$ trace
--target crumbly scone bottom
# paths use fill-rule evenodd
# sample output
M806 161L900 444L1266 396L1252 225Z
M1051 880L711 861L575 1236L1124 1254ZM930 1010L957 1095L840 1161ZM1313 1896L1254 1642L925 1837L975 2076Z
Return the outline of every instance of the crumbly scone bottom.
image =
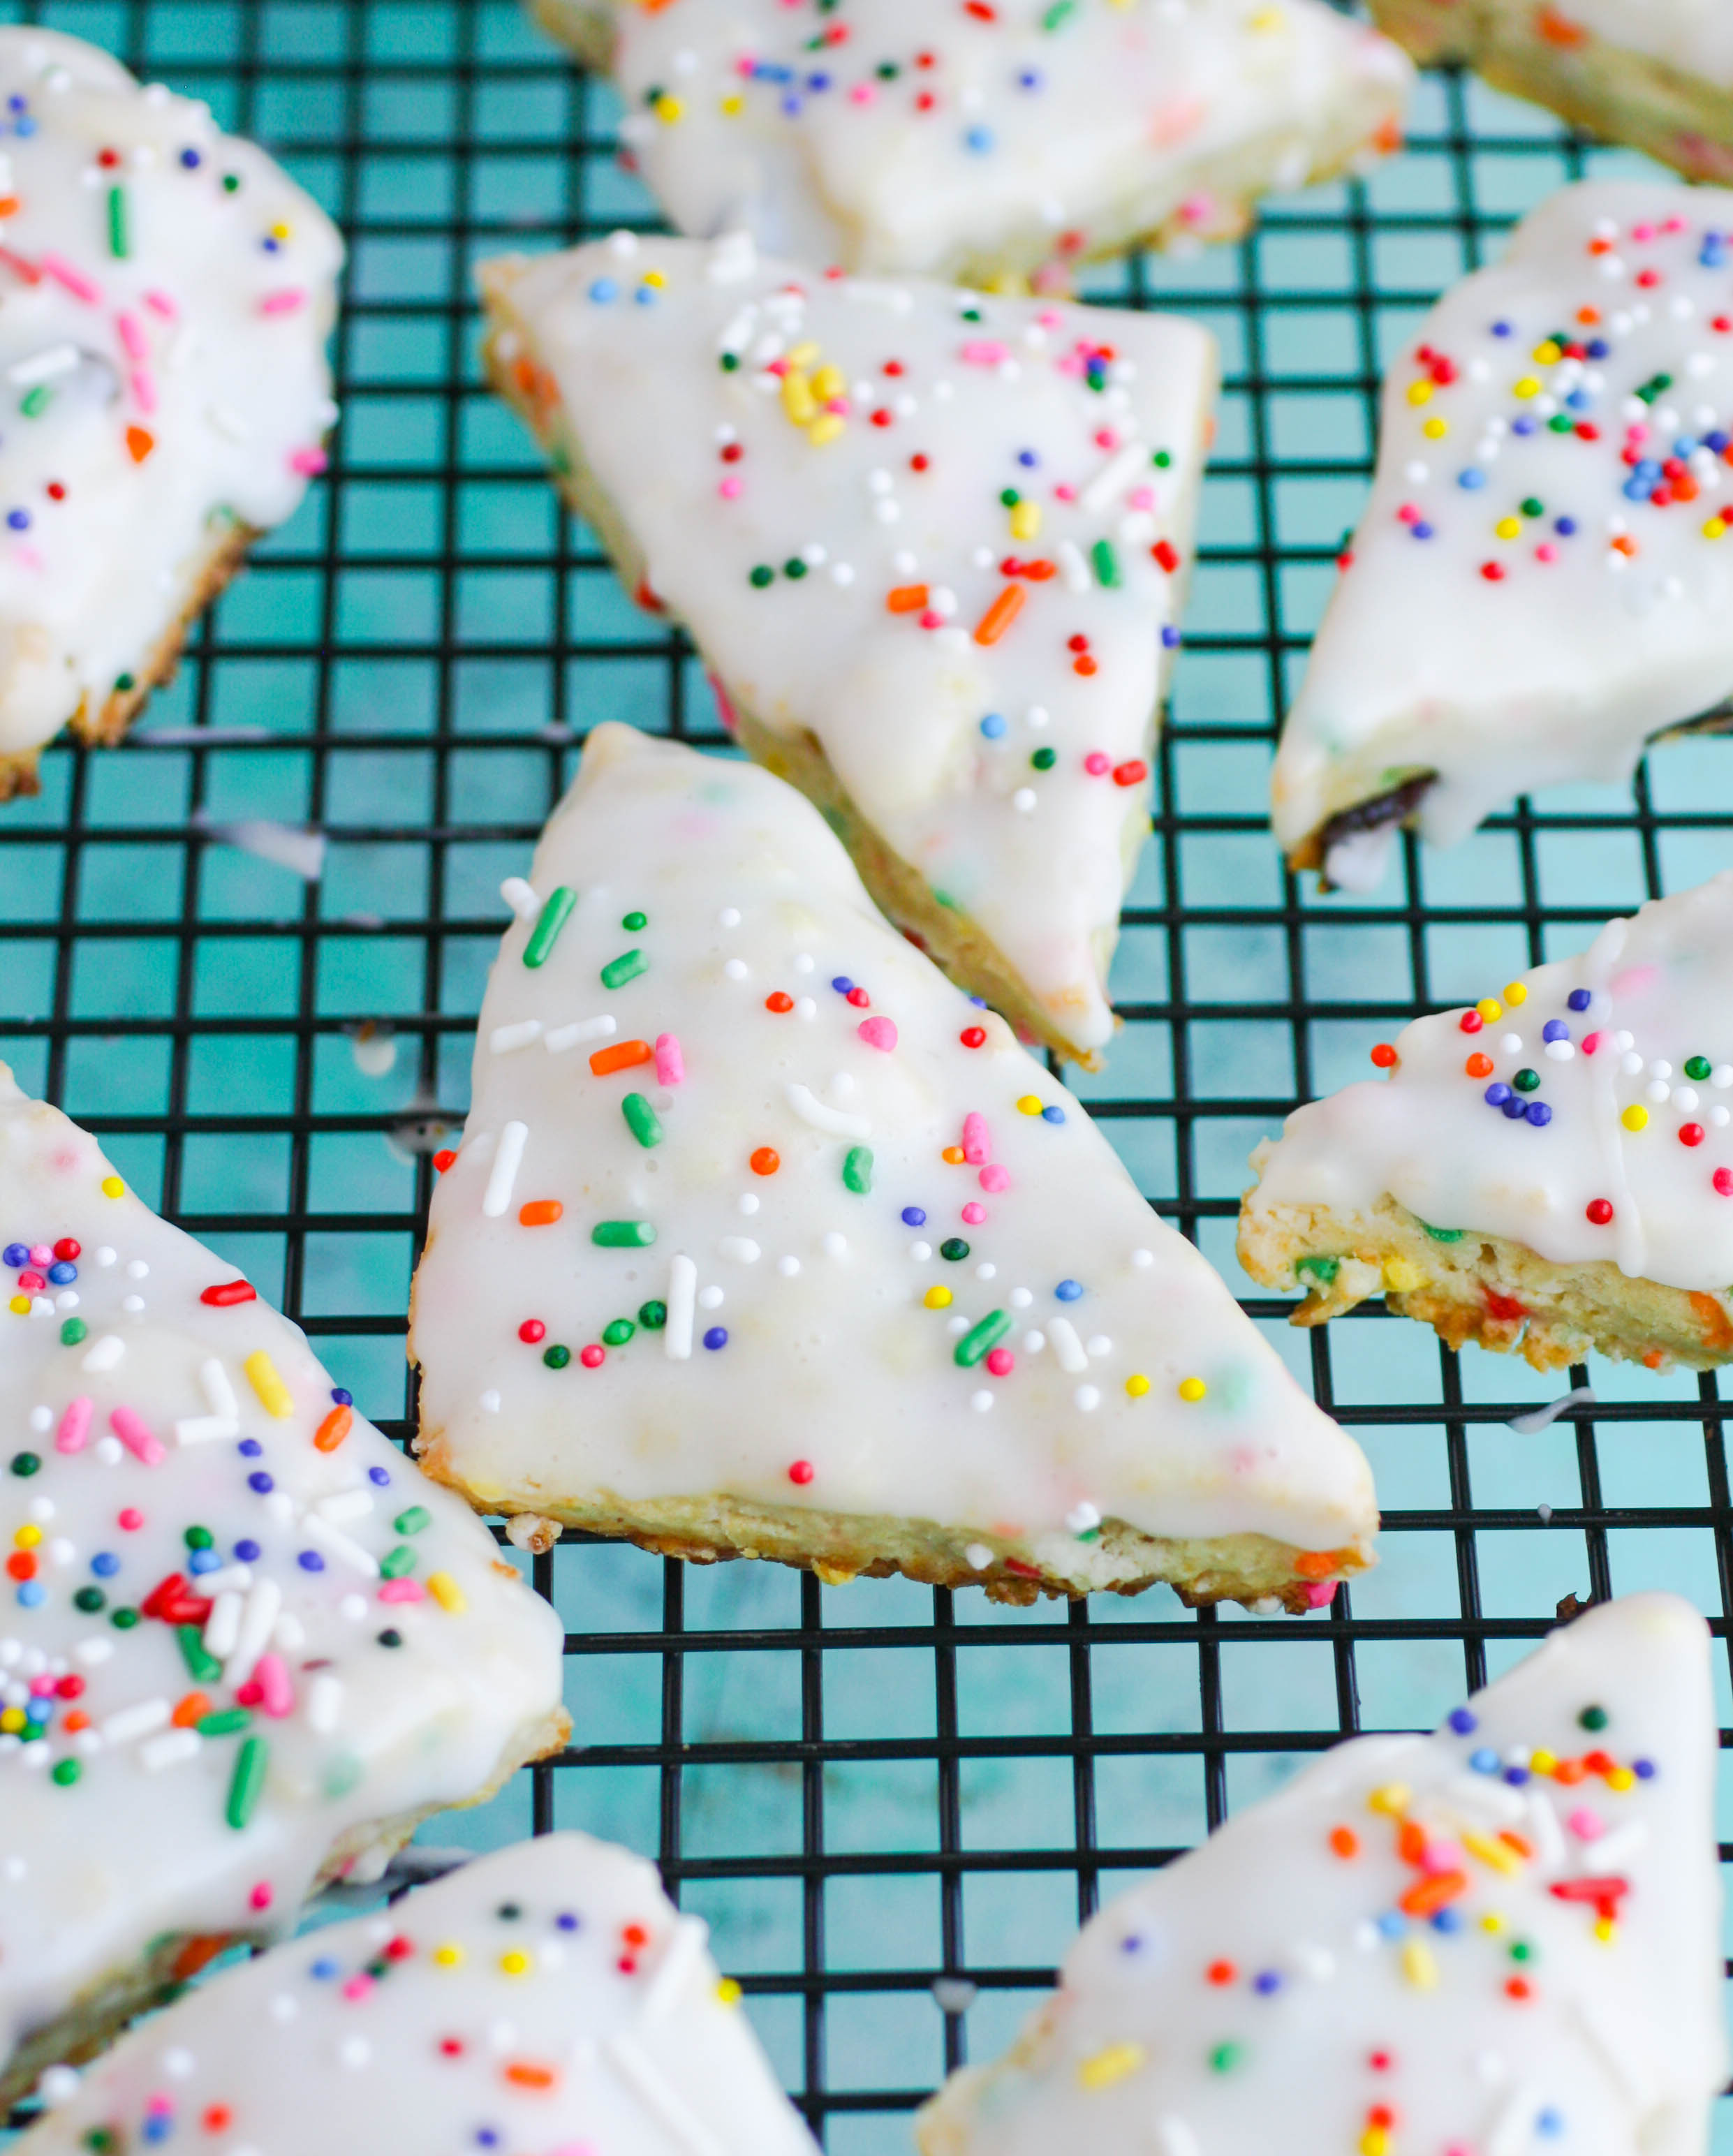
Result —
M1679 1364L1705 1370L1733 1361L1733 1290L1711 1295L1627 1277L1609 1260L1555 1265L1514 1240L1470 1229L1444 1241L1387 1193L1370 1212L1340 1215L1324 1206L1274 1205L1242 1214L1238 1247L1241 1262L1255 1280L1273 1289L1308 1289L1291 1322L1305 1327L1322 1323L1381 1293L1390 1311L1427 1322L1454 1349L1471 1341L1500 1353L1518 1352L1537 1370L1551 1371L1584 1359L1591 1351L1659 1369Z

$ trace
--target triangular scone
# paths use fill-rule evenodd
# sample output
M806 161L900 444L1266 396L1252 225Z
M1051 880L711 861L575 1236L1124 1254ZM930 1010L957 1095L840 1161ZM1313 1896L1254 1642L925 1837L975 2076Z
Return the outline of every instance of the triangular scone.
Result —
M571 503L603 536L629 585L682 618L719 680L743 744L830 814L879 903L961 981L1059 1053L1093 1063L1113 1030L1104 983L1124 888L1149 829L1149 759L1190 546L1213 391L1216 351L1207 331L1174 318L960 294L944 286L830 281L740 248L623 235L566 254L484 264L493 377L544 441Z
M1455 61L1470 65L1500 89L1545 104L1582 130L1615 142L1629 143L1695 180L1733 181L1733 12L1720 0L1371 0L1372 13L1382 28L1428 65Z
M105 51L58 32L0 28L0 92L8 116L0 146L0 800L35 789L38 751L65 724L85 742L118 741L154 684L171 674L187 624L238 569L252 540L288 517L326 460L320 443L335 416L325 352L343 248L325 213L258 147L222 134L206 105L138 83Z
M1543 1370L1581 1359L1591 1349L1662 1368L1674 1361L1700 1369L1733 1360L1733 871L1607 925L1585 954L1536 968L1473 1006L1422 1018L1372 1054L1388 1075L1302 1106L1252 1158L1260 1181L1245 1197L1238 1240L1242 1264L1266 1286L1309 1290L1294 1322L1315 1324L1384 1291L1391 1307L1431 1322L1450 1344L1517 1350Z
M970 1004L877 916L824 819L768 774L608 725L591 734L579 778L545 834L484 998L465 1139L439 1186L413 1302L424 1466L485 1509L532 1513L699 1559L748 1554L810 1566L826 1579L896 1571L939 1584L978 1581L1005 1601L1170 1580L1192 1600L1273 1597L1304 1609L1366 1562L1377 1517L1363 1455L1298 1389L1198 1252L1154 1216L1090 1119L990 1013Z
M1376 883L1397 821L1413 819L1432 844L1452 844L1514 795L1553 783L1626 779L1648 739L1726 707L1733 682L1733 193L1621 182L1576 185L1552 197L1520 226L1504 262L1453 287L1422 326L1387 377L1373 492L1283 735L1273 777L1276 834L1291 860L1355 889Z
M995 0L990 8L913 0L851 0L846 14L830 14L827 0L682 0L674 8L630 0L529 0L533 14L594 66L611 71L627 105L620 139L678 229L705 238L742 223L774 252L872 274L928 274L981 282L1057 270L1134 246L1236 237L1264 192L1291 190L1397 146L1412 72L1396 47L1315 0Z
M0 1313L0 1416L8 1432L0 1495L0 2115L49 2063L85 2056L234 1939L282 1934L320 1881L369 1876L429 1813L487 1795L516 1766L563 1741L558 1621L498 1558L488 1534L335 1392L304 1337L212 1253L152 1213L117 1178L92 1138L51 1107L27 1100L0 1065L0 1257L8 1312Z
M1689 1604L1666 1594L1640 1594L1591 1610L1449 1717L1435 1736L1372 1736L1342 1745L1090 1922L1066 1958L1059 1989L999 2063L959 2071L917 2120L922 2156L1037 2156L1069 2148L1202 2156L1279 2149L1299 2155L1514 2156L1569 2148L1586 2156L1705 2156L1712 2102L1728 2071L1721 2020L1720 1883L1712 1805L1717 1742L1707 1627Z
M379 1914L323 1928L214 1978L129 2037L82 2078L63 2069L44 2076L47 2118L18 2144L18 2156L197 2145L237 2156L363 2156L363 2152L496 2150L515 2156L815 2156L815 2144L770 2072L730 1982L718 1979L702 1922L670 1906L652 1865L617 1846L565 1831L482 1856Z

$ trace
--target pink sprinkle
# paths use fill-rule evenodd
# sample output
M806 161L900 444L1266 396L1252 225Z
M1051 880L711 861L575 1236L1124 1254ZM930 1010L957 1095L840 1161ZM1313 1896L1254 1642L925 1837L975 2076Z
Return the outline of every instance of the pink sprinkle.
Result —
M1597 1030L1586 1035L1581 1044L1581 1052L1586 1055L1592 1055L1596 1053L1601 1043L1602 1034Z
M707 677L717 707L718 714L726 730L732 735L738 735L738 722L731 702L718 677L712 672Z
M142 1527L145 1523L145 1516L141 1511L136 1507L128 1507L121 1510L117 1516L117 1523L123 1531L134 1532Z
M405 1604L417 1602L424 1599L424 1590L419 1582L409 1576L384 1581L379 1589L378 1599L382 1602L390 1604Z
M270 316L285 315L297 311L306 302L308 295L303 288L285 288L264 295L260 305L260 313Z
M134 315L122 311L116 316L116 326L121 346L128 357L135 361L142 361L148 356L148 346L142 326Z
M101 299L100 290L95 282L57 254L46 252L40 259L39 266L43 273L52 278L78 299L88 304L95 304Z
M1634 423L1627 429L1626 439L1633 445L1640 445L1648 440L1650 430L1645 424Z
M897 1047L898 1037L897 1029L893 1021L883 1016L874 1016L861 1021L856 1029L858 1037L866 1045L882 1052L890 1053Z
M1660 228L1664 234L1674 234L1685 229L1684 220L1676 215L1669 217L1663 223Z
M141 413L147 416L153 415L157 408L157 399L153 377L147 368L140 367L131 371L129 383L134 401Z
M130 1407L121 1406L112 1409L109 1418L111 1428L124 1445L147 1466L155 1466L166 1457L166 1450L136 1412Z
M1609 984L1614 996L1619 998L1635 995L1648 988L1658 978L1659 968L1653 963L1640 963L1623 969Z
M1077 497L1077 489L1069 483L1057 484L1054 489L1056 499L1068 503L1074 501Z
M40 572L45 565L37 548L20 542L12 548L12 558L34 572Z
M743 79L751 79L754 72L756 63L751 56L742 56L736 63L736 72Z
M249 1708L260 1706L263 1697L263 1687L255 1678L237 1686L236 1691L237 1704Z
M167 295L160 290L153 289L143 294L143 303L153 312L166 320L172 321L177 319L178 311L175 302Z
M920 625L923 629L935 630L944 625L944 617L937 612L929 608L923 612L918 618Z
M1056 371L1068 376L1079 377L1085 372L1085 360L1081 351L1068 353L1055 362Z
M985 366L996 366L1010 357L1009 346L1000 341L990 339L969 339L961 347L960 357L967 363Z
M30 1696L35 1697L52 1697L55 1691L57 1681L54 1676L44 1674L37 1676L31 1680L28 1688Z
M1558 559L1557 549L1551 543L1543 543L1535 549L1535 559L1542 564L1550 565Z
M964 1158L969 1164L980 1166L990 1160L992 1143L985 1120L979 1112L972 1111L966 1115L964 1122L962 1139Z
M1632 237L1640 243L1648 242L1655 237L1656 228L1653 224L1645 221L1634 225L1632 228Z
M860 106L868 105L874 101L875 91L872 85L860 83L853 86L849 93L851 102Z
M995 1163L982 1167L978 1178L980 1188L990 1194L997 1194L1010 1188L1010 1181L1009 1172L1004 1166Z
M1130 507L1135 511L1149 511L1154 510L1157 498L1154 489L1144 485L1133 490L1128 498Z
M288 459L289 468L300 475L310 477L321 475L328 467L328 456L323 449L316 445L292 451Z
M1568 1814L1566 1823L1570 1831L1582 1841L1592 1841L1599 1838L1605 1830L1604 1823L1599 1815L1588 1807L1581 1807Z
M375 1988L375 1980L364 1972L358 1972L346 1980L341 1987L342 1995L351 2001L357 2001L367 1998Z
M1398 520L1408 525L1412 525L1420 520L1421 511L1415 504L1404 503L1399 506L1396 514Z
M265 1713L275 1718L284 1718L294 1711L295 1696L288 1670L280 1656L272 1651L260 1656L253 1671L254 1681L260 1688L261 1706Z
M658 1034L655 1045L655 1066L659 1083L667 1086L679 1085L683 1080L685 1072L682 1051L676 1036L669 1032Z
M1455 1844L1448 1840L1427 1840L1422 1851L1420 1867L1424 1873L1432 1876L1466 1867L1466 1858L1463 1851Z
M985 1359L987 1370L995 1377L1004 1377L1010 1373L1015 1366L1015 1358L1011 1351L1002 1347L991 1350Z
M254 1909L261 1911L270 1907L274 1897L273 1888L269 1881L260 1881L251 1888L249 1897L249 1904Z
M718 486L719 495L724 500L733 501L738 497L742 490L743 482L738 475L729 475L721 480Z
M1334 1583L1318 1582L1307 1584L1305 1591L1305 1598L1308 1608L1314 1609L1328 1605L1334 1599L1336 1586Z
M1179 213L1181 222L1189 224L1201 223L1207 220L1213 207L1212 198L1206 193L1188 197L1180 204Z
M1036 316L1036 322L1043 328L1051 329L1061 326L1063 321L1063 316L1058 309L1050 306L1042 309Z
M56 1450L62 1454L72 1454L82 1450L88 1440L93 1414L93 1401L89 1396L79 1396L69 1402L62 1416L56 1438Z
M28 1254L30 1264L33 1266L45 1267L53 1261L53 1252L51 1247L45 1245L30 1246Z
M1104 428L1097 431L1093 438L1096 447L1110 451L1118 446L1118 436L1111 428Z
M1095 751L1087 755L1083 760L1084 768L1090 775L1098 777L1107 773L1110 767L1110 759L1104 752Z
M1733 1170L1724 1166L1716 1169L1712 1178L1713 1186L1718 1194L1724 1196L1733 1196Z
M986 1209L976 1201L970 1201L962 1208L961 1217L964 1223L970 1225L977 1225L987 1218Z

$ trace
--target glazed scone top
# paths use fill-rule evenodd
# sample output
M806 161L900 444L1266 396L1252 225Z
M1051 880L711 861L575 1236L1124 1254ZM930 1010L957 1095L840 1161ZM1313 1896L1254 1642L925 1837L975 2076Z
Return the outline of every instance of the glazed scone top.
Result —
M498 1563L491 1535L450 1494L430 1485L333 1387L302 1336L212 1253L152 1214L114 1173L91 1138L51 1107L27 1100L0 1065L0 2056L164 1934L277 1933L292 1926L316 1871L347 1831L481 1791L512 1743L558 1714L561 1630L551 1610Z
M48 2118L20 2143L20 2155L195 2143L228 2156L316 2156L393 2148L424 2156L813 2156L814 2144L770 2074L730 1983L718 1979L702 1922L669 1906L652 1865L620 1848L572 1832L548 1835L476 1860L382 1913L323 1928L215 1978L135 2032L85 2076L50 2076Z
M1584 954L1540 967L1473 1005L1419 1019L1396 1036L1389 1074L1304 1106L1288 1118L1281 1140L1261 1156L1261 1183L1247 1198L1251 1210L1313 1205L1351 1217L1390 1193L1437 1233L1496 1233L1557 1264L1609 1260L1626 1274L1683 1290L1725 1291L1733 1278L1733 871L1608 924Z
M1313 0L995 0L991 8L933 8L928 0L856 0L845 11L795 0L681 0L672 7L615 6L615 73L628 108L620 133L678 228L704 238L744 223L769 250L871 273L968 274L999 262L1031 270L1046 256L1063 264L1167 223L1208 233L1223 221L1211 183L1233 192L1264 183L1266 170L1237 168L1249 144L1268 161L1268 136L1288 141L1277 184L1300 186L1344 127L1343 106L1365 103L1365 132L1386 115L1389 149L1411 75L1396 47Z
M754 256L749 243L703 244L623 235L566 254L484 264L483 287L543 413L558 463L566 436L610 499L646 564L650 588L685 621L728 694L773 733L814 735L859 812L938 895L980 925L1071 1041L1096 1050L1112 1035L1103 978L1131 860L1147 834L1152 723L1177 631L1175 586L1188 557L1215 373L1208 332L1174 318L964 294L934 284L831 280Z
M876 915L822 817L774 777L607 725L591 734L579 778L545 834L484 999L465 1142L439 1184L414 1296L412 1350L423 1366L422 1429L437 1465L484 1502L611 1491L624 1501L728 1494L765 1505L971 1527L1031 1551L1073 1549L1112 1517L1158 1536L1261 1532L1309 1552L1365 1545L1376 1523L1367 1467L1356 1446L1304 1395L1198 1252L1156 1218L1075 1099Z
M335 415L324 354L342 246L324 212L255 146L223 135L203 105L136 82L104 51L57 33L13 26L0 29L0 755L34 749L76 711L132 685L171 625L197 603L207 559L233 524L265 529L285 519L325 459L321 441Z
M1648 735L1714 708L1733 690L1733 192L1642 182L1591 182L1561 190L1522 223L1504 262L1453 287L1388 372L1373 493L1284 732L1275 774L1276 832L1291 850L1338 811L1422 771L1439 773L1422 808L1422 829L1434 843L1452 844L1518 792L1568 780L1624 778Z
M924 2156L1027 2156L1072 2147L1208 2156L1280 2147L1297 2156L1393 2156L1410 2148L1431 2156L1704 2156L1712 2102L1727 2072L1713 1799L1717 1741L1707 1627L1686 1603L1645 1594L1593 1609L1452 1714L1434 1736L1375 1736L1340 1746L1090 1922L1066 1958L1060 1988L1000 2065L959 2074L920 2120Z

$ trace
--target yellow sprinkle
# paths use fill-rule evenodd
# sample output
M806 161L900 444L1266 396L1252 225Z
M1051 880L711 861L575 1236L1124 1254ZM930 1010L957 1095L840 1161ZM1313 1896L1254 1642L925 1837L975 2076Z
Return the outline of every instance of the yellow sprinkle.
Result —
M720 110L728 116L738 116L743 109L744 99L738 94L731 94L720 100Z
M1396 1783L1381 1785L1370 1793L1367 1801L1369 1809L1384 1815L1396 1816L1406 1812L1411 1799L1411 1792L1407 1785Z
M1563 356L1562 348L1556 342L1549 338L1535 348L1531 356L1537 363L1545 366L1556 364Z
M1494 998L1488 998L1481 1000L1475 1007L1484 1023L1491 1024L1503 1015L1503 1006Z
M1477 1831L1463 1833L1461 1837L1463 1845L1483 1863L1504 1876L1514 1876L1521 1870L1521 1860L1510 1846L1493 1836Z
M819 415L819 407L812 394L810 380L804 372L791 367L783 377L781 386L781 400L785 414L793 424L804 427L810 424Z
M786 356L789 366L803 370L810 369L820 357L821 348L816 341L808 339L794 346Z
M280 221L270 228L271 236L280 240L288 240L291 236L291 228L286 223Z
M1041 1113L1043 1104L1038 1097L1031 1094L1026 1094L1019 1097L1016 1104L1020 1112L1028 1116L1037 1116Z
M845 429L845 421L842 415L825 411L815 418L807 430L809 440L815 446L822 446L840 435Z
M13 1541L16 1547L27 1549L38 1546L43 1539L41 1528L33 1523L28 1522L18 1528L13 1536Z
M1436 440L1443 439L1448 433L1448 423L1442 418L1434 417L1423 423L1422 432L1427 438Z
M1409 385L1406 393L1407 400L1412 406L1422 406L1431 401L1434 394L1434 385L1429 379L1421 378L1415 381Z
M0 1712L0 1733L15 1734L22 1731L26 1725L27 1718L23 1710L18 1707L9 1707Z
M277 1419L287 1419L294 1414L294 1401L268 1353L261 1349L255 1351L244 1361L243 1368L265 1411Z
M1514 393L1519 398L1530 399L1540 393L1542 384L1534 377L1525 377L1514 384Z
M1497 536L1508 541L1520 536L1522 526L1520 519L1507 516L1499 520L1494 527Z
M1150 1391L1150 1381L1146 1374L1137 1373L1129 1376L1125 1383L1125 1391L1131 1398L1141 1398Z
M103 1194L111 1199L118 1199L125 1194L126 1186L122 1179L117 1176L111 1175L104 1178L100 1186Z
M1248 18L1248 28L1255 32L1269 33L1283 27L1286 19L1282 9L1273 7L1267 7L1260 9Z
M1641 1132L1649 1121L1648 1110L1640 1104L1633 1103L1622 1111L1621 1121L1625 1128L1633 1132Z
M1383 1283L1386 1289L1397 1293L1407 1293L1415 1291L1427 1286L1427 1276L1410 1260L1398 1257L1386 1260L1382 1267Z
M665 289L666 283L666 275L660 270L652 269L644 272L640 282L645 285L657 289Z
M666 125L676 124L684 116L684 105L679 99L670 95L665 94L656 100L652 108L657 118Z
M714 1994L718 2002L726 2006L733 2006L738 2003L742 1996L742 1988L737 1980L725 1976L717 1981Z
M1201 1378L1193 1376L1180 1381L1177 1389L1180 1399L1191 1404L1205 1399L1207 1390L1206 1383Z
M436 1965L444 1968L455 1968L461 1965L465 1957L461 1946L455 1943L442 1943L434 1950L432 1958Z
M847 386L846 378L841 369L831 363L826 363L816 369L812 377L812 386L815 394L822 400L826 401L845 395Z
M1549 1751L1542 1749L1532 1753L1528 1762L1529 1768L1533 1774L1545 1777L1551 1775L1557 1766L1556 1757ZM1638 1112L1646 1122L1646 1112L1638 1109Z
M1725 536L1728 527L1725 521L1718 516L1711 518L1703 526L1703 536L1709 540L1717 540Z
M1609 1944L1612 1943L1617 1934L1617 1926L1612 1919L1603 1916L1597 1918L1593 1927L1594 1936L1602 1943Z
M1388 2129L1371 2125L1360 2136L1358 2145L1361 2156L1388 2156L1390 2140Z
M1520 1006L1526 1001L1527 990L1525 983L1520 980L1507 983L1504 992L1505 1002L1513 1007Z
M498 1965L501 1971L508 1975L517 1976L527 1974L531 1967L531 1958L527 1953L519 1949L512 1949L501 1956Z
M28 1316L32 1308L31 1298L27 1295L18 1294L9 1299L8 1307L13 1315Z
M1010 511L1010 528L1012 537L1020 541L1031 541L1037 536L1041 527L1042 513L1040 503L1026 497L1018 501Z
M1505 1920L1502 1914L1496 1912L1489 1912L1480 1919L1480 1928L1488 1933L1495 1934L1504 1929Z
M1632 1768L1618 1768L1610 1771L1605 1777L1606 1784L1609 1789L1621 1793L1626 1792L1635 1786L1637 1777Z
M1404 1945L1401 1958L1402 1971L1408 1982L1417 1989L1435 1989L1437 1982L1437 1967L1430 1948L1421 1940L1412 1939Z
M937 1310L949 1307L953 1300L953 1293L947 1286L936 1285L928 1290L923 1299L926 1308Z
M1082 2087L1093 2091L1108 2088L1137 2071L1145 2062L1146 2053L1142 2045L1128 2041L1110 2046L1079 2063L1077 2078Z
M429 1574L425 1583L427 1590L448 1614L464 1614L467 1607L466 1599L460 1587L450 1573L442 1570Z

